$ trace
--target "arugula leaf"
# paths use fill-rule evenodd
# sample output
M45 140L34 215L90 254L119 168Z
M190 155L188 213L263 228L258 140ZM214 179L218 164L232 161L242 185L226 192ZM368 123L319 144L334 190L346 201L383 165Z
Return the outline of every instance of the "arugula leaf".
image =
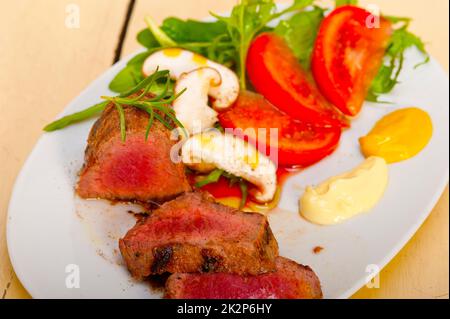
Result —
M335 0L335 7L337 7L347 5L353 5L357 6L358 4L358 0Z
M275 29L275 33L276 33L284 38L289 46L293 51L294 55L299 59L304 69L308 70L310 67L310 59L313 49L315 40L321 23L324 17L325 9L315 6L312 10L299 12L293 16L288 20L282 20Z
M45 126L44 130L49 132L61 129L74 123L79 122L99 114L104 110L107 105L111 102L115 104L118 110L120 119L120 124L122 140L125 140L126 128L125 119L123 111L123 105L128 105L137 107L146 111L152 116L153 108L157 109L165 116L171 118L170 109L162 107L161 105L167 105L173 102L183 91L176 95L168 89L169 79L169 71L166 70L162 71L157 71L143 80L133 87L114 97L110 97L106 96L102 97L105 101L94 105L83 110L63 117ZM164 124L165 121L159 114L155 113L154 116ZM151 92L156 96L150 99L146 98L145 94ZM142 90L143 92L136 97L130 97L128 96L136 93ZM174 121L179 127L184 128L179 121ZM163 81L166 85L161 86L157 81ZM172 129L170 125L168 129Z
M128 61L127 65L133 65L137 64L142 65L146 59L149 55L156 51L156 49L152 49L141 53L136 54L133 58Z
M142 45L148 49L153 49L161 46L151 31L147 28L142 30L137 34L137 41Z
M240 80L242 88L246 88L245 67L245 62L249 46L254 37L259 33L267 30L268 23L286 13L303 9L313 3L314 0L295 0L291 6L281 12L277 12L273 0L243 0L233 8L232 13L229 17L222 17L212 14L219 19L215 22L203 22L192 20L183 20L176 18L166 18L161 27L157 26L151 18L146 17L145 21L148 27L137 35L137 41L150 50L132 59L122 71L114 78L109 87L113 91L120 93L135 85L143 79L141 69L146 57L157 48L172 47L180 47L201 54L212 60L230 67L236 66L240 74Z
M229 17L223 17L212 13L213 16L227 25L227 29L232 43L238 55L237 66L240 79L240 84L242 89L246 89L246 80L245 63L249 46L254 37L264 29L268 23L281 16L287 13L303 9L312 4L315 0L295 0L291 6L284 10L277 12L275 3L271 0L241 0L239 4L234 7Z
M236 55L234 49L230 45L226 27L223 22L203 22L192 20L185 21L175 18L169 18L165 19L161 27L157 27L151 18L147 17L146 20L148 27L137 34L137 41L149 50L137 55L127 63L127 66L116 75L109 85L110 90L120 93L132 87L141 81L143 77L141 70L144 62L147 57L156 50L165 47L181 47L199 53L216 62L230 66L234 64Z
M129 61L124 69L119 72L109 84L109 89L114 92L121 93L133 87L144 79L141 69L143 64L145 60L150 54L154 52L154 48L153 50L149 50L142 53L138 54Z
M116 77L111 81L109 85L109 89L114 92L119 93L123 92L127 90L135 85L140 82L143 78L141 70L136 64L132 65L128 65L116 75Z
M144 18L149 30L152 34L158 43L163 47L173 47L177 45L177 43L168 36L162 29L158 27L154 21L148 16Z
M208 43L207 47L202 50L196 51L205 56L209 59L225 66L230 67L237 65L237 58L238 54L229 37L227 34L217 36L211 43ZM189 49L190 45L184 44L185 47Z
M215 169L200 181L195 184L195 187L200 188L205 186L209 184L218 182L221 176L228 179L230 188L237 183L241 192L241 198L240 202L239 209L242 209L245 205L247 201L248 195L248 188L247 181L241 178L227 172L221 169Z
M248 187L247 183L243 180L240 180L239 185L239 186L241 193L241 198L239 208L240 209L244 208L246 204L248 195Z
M240 209L244 208L247 201L248 195L248 186L247 181L240 177L234 175L230 173L224 171L221 175L228 179L230 188L231 187L237 184L238 184L239 188L241 192L241 198L239 206L239 210Z
M411 18L407 17L397 17L393 16L383 15L384 18L395 24L398 23L403 22L409 24L412 20Z
M393 36L392 34L390 49L389 47L388 51L391 55L397 53L402 52L408 48L412 47L416 47L420 52L426 55L426 59L430 58L429 57L425 48L425 43L417 36L407 30L407 26L406 26L394 31Z
M175 17L171 17L164 20L161 29L173 40L178 43L212 42L216 37L227 34L227 27L222 21L210 22L203 22L189 19L184 21Z
M223 170L219 169L215 169L208 175L203 179L195 184L195 187L200 188L209 184L217 182L224 172Z
M370 93L376 98L378 94L385 92L390 92L398 82L397 79L398 76L396 71L394 75L395 70L389 66L383 65L380 69L377 76L373 81L371 87ZM400 61L401 63L404 61ZM400 67L397 68L400 69Z
M417 48L425 57L424 61L415 66L417 67L428 62L430 58L425 48L425 44L419 37L408 31L410 19L406 18L392 17L385 17L395 24L399 23L402 25L394 31L391 37L385 56L385 62L381 67L377 75L373 81L366 99L372 102L380 102L379 95L391 92L395 86L399 83L398 79L401 73L403 67L406 50L413 47Z
M205 22L193 20L188 20L184 21L176 18L166 18L160 28L177 43L177 46L200 54L212 60L224 65L229 66L236 64L236 53L229 37L226 24L221 21L209 22Z
M276 8L273 1L261 0L243 0L233 8L230 17L225 17L219 16L212 13L213 16L227 25L227 29L233 46L238 54L237 65L240 78L240 83L242 88L245 89L246 85L245 61L250 43L254 37L270 20Z
M298 10L302 10L306 7L312 5L314 2L314 0L294 0L294 2L291 7L290 6L287 10L283 10L285 11L281 13L284 14L287 12L295 11Z

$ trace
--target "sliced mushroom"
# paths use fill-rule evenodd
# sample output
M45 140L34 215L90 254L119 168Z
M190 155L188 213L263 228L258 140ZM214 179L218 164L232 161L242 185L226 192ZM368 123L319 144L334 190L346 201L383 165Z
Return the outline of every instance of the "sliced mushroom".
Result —
M209 67L217 70L220 74L222 81L220 85L210 89L209 94L214 100L212 106L218 109L224 109L232 105L238 97L239 91L239 82L235 73L227 67L212 61L196 53L178 48L167 48L156 52L150 55L144 62L142 71L145 76L152 74L159 67L160 70L169 70L171 78L177 80L184 73L190 72L201 67Z
M195 170L200 170L203 172L217 168L221 169L236 176L241 177L257 187L252 194L255 199L260 202L269 202L274 198L277 184L276 167L274 163L266 156L257 150L254 146L231 134L224 134L216 130L211 130L193 136L186 141L182 148L182 160L185 165Z
M221 83L221 78L219 72L212 68L204 67L181 75L175 85L175 92L176 94L186 91L173 102L173 107L177 118L183 125L186 130L190 133L197 133L209 128L213 127L218 120L217 116L217 112L208 106L208 95L211 89L218 87Z

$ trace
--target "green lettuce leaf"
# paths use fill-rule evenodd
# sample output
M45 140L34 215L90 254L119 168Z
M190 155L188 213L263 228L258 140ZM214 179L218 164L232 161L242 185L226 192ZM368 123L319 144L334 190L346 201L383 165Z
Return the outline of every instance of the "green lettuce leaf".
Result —
M178 43L212 42L216 37L227 34L226 24L220 21L212 22L203 22L189 19L185 21L175 17L171 17L164 20L161 29L173 40Z
M149 50L142 53L138 54L131 59L127 64L125 68L119 72L109 84L109 89L114 92L121 93L126 91L136 85L144 79L142 72L142 66L145 60L155 49Z
M148 28L145 29L141 30L137 35L137 40L140 44L148 49L153 49L161 46L152 33Z
M310 61L316 37L321 23L324 17L325 9L315 6L312 10L299 12L287 20L282 20L275 29L276 33L284 37L284 38L294 53L301 63L303 67L307 70L310 68Z
M266 28L268 23L282 16L287 13L302 10L306 7L312 4L315 0L295 0L293 4L287 8L281 11L277 11L277 8L273 0L243 0L233 8L230 16L226 17L220 16L213 14L218 20L224 22L227 26L228 33L232 44L237 54L237 67L240 79L241 88L245 89L247 84L246 81L246 73L245 64L249 47L251 42L257 34L261 32Z
M358 0L336 0L335 3L335 7L337 7L345 5L353 5L357 6L358 4Z
M372 83L366 100L373 102L380 102L379 97L382 94L386 94L392 91L399 82L398 79L403 68L406 49L407 50L414 47L420 51L425 57L424 61L415 66L417 67L428 62L430 58L426 50L424 42L420 38L409 31L408 30L410 19L406 18L390 17L384 17L390 20L395 24L400 23L400 27L394 30L384 57L384 63Z

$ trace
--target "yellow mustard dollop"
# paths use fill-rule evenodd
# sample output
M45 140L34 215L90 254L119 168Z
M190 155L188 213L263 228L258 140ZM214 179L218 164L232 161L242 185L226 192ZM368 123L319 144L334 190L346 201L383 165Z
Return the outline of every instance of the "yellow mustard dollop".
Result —
M389 163L399 162L410 158L419 153L428 143L432 137L433 127L431 119L427 112L414 107L397 110L391 113L379 120L367 136L361 137L359 141L360 142L361 150L365 157L374 156L378 156L383 158Z
M314 187L307 187L305 192L300 199L300 212L302 216L311 222L321 225L330 225L342 222L361 213L366 212L373 208L383 195L388 182L388 166L384 159L379 157L370 157L351 171L331 178Z

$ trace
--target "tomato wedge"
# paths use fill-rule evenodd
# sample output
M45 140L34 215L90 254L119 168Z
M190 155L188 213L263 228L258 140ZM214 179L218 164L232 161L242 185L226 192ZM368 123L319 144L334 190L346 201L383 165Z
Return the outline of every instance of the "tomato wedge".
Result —
M329 104L319 91L303 69L284 39L273 33L264 33L255 38L250 47L248 52L247 63L247 71L250 80L257 92L261 93L265 98L282 111L298 120L318 126L327 127L332 126L347 127L348 123L339 111Z
M366 97L368 90L382 63L382 60L392 32L392 24L384 18L379 18L379 26L374 24L376 17L366 10L353 6L343 6L337 8L328 16L322 22L316 41L312 59L312 67L313 75L319 88L326 98L345 114L352 116L358 114Z
M234 134L246 139L261 150L265 150L267 155L271 155L271 145L274 149L275 139L270 136L270 128L274 128L278 129L277 143L278 159L279 166L294 167L303 167L311 165L317 162L334 151L339 143L341 132L340 127L322 128L316 127L293 120L291 117L281 112L277 109L261 95L247 91L242 91L233 106L219 114L219 121L224 128L230 128L234 129ZM266 128L267 135L258 134L258 128Z

